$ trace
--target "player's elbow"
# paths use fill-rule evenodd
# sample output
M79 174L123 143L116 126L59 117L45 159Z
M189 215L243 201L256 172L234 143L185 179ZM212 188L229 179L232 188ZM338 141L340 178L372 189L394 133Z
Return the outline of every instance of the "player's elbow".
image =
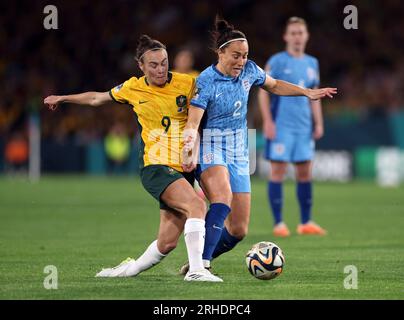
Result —
M276 90L278 86L278 81L275 79L271 77L267 76L266 80L262 88L263 89L268 92L270 93L274 93L274 90ZM265 94L264 91L263 94Z
M268 86L270 90L275 90L279 88L279 86L280 82L277 80L272 78L271 81L270 80Z
M100 106L104 104L108 101L109 95L109 93L107 96L107 93L95 92L94 92L90 98L90 105L96 107Z
M94 107L97 107L103 104L102 103L101 99L99 99L99 96L98 98L96 93L90 100L90 105Z

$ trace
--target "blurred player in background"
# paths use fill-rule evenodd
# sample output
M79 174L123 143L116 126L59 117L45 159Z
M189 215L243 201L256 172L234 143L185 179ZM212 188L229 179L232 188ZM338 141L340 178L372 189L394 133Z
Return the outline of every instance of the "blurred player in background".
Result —
M28 170L29 152L29 144L27 140L26 135L23 131L18 131L13 134L7 142L5 146L4 155L6 172L13 174L21 172L22 173Z
M189 48L185 47L179 50L176 55L173 62L174 66L173 71L180 73L184 73L189 75L195 78L201 73L194 69L195 56L193 51ZM197 193L202 199L206 200L204 193L200 186L198 181L194 181L194 187Z
M43 101L53 110L61 103L72 103L84 105L98 106L115 101L122 104L131 104L136 115L141 137L140 160L140 175L143 186L160 204L160 225L157 240L153 241L142 255L136 260L128 258L116 267L104 269L96 275L100 277L124 277L135 276L157 264L172 250L176 247L179 238L183 230L189 259L191 267L183 280L192 281L200 281L221 282L221 279L213 275L203 267L202 256L204 244L206 205L204 201L198 197L192 186L194 181L194 172L184 173L181 164L182 132L186 123L188 105L194 91L195 79L187 75L168 72L168 56L165 45L144 35L140 38L136 53L136 60L145 76L139 78L133 77L107 92L88 92L79 94L63 96L49 96Z
M108 172L115 174L122 174L126 171L126 167L130 156L130 139L125 127L121 123L117 122L111 127L104 140L104 148L108 163Z
M218 62L204 70L197 79L197 86L195 95L191 101L187 123L184 133L185 142L184 151L189 153L184 155L184 171L192 170L196 164L192 155L198 152L197 131L201 123L203 134L200 146L200 163L198 170L202 187L210 202L210 207L206 217L206 227L205 246L203 256L205 268L209 268L211 259L232 249L247 233L250 215L250 207L251 193L249 170L249 155L247 141L247 104L250 90L252 86L259 86L269 92L279 95L306 96L311 99L318 99L327 96L331 97L336 92L336 88L315 89L306 89L281 80L276 80L267 74L252 61L248 60L249 46L245 35L223 20L216 18L214 35L214 47L218 57ZM181 273L185 273L188 268L185 264L181 269ZM201 122L203 115L205 119Z
M301 222L297 228L297 234L308 234L325 235L326 231L311 220L312 196L312 160L314 156L315 140L321 138L324 132L323 125L323 119L320 100L311 100L306 97L282 97L274 93L271 97L263 90L259 90L258 99L263 121L263 132L266 138L265 158L270 160L271 166L268 185L268 196L274 219L273 235L285 237L291 234L282 217L283 194L282 186L288 163L294 163L297 183L297 196L300 208ZM283 37L286 44L286 50L271 56L266 65L265 70L272 77L293 83L305 88L317 88L319 84L319 66L318 61L315 57L305 54L305 49L309 36L305 20L297 17L291 17L287 22Z
M173 72L184 73L196 78L199 74L200 72L194 69L194 64L195 60L193 51L190 49L185 47L181 49L180 49L176 55L174 59L173 66Z

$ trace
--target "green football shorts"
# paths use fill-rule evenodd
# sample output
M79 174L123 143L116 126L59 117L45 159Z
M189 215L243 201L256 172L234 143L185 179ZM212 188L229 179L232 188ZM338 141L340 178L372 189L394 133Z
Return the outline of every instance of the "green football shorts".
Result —
M150 165L141 169L140 175L142 183L147 192L149 192L160 204L160 209L169 209L169 206L164 203L160 198L162 194L170 184L179 179L184 178L193 186L195 181L194 172L186 173L188 172L180 172L168 166L162 165Z

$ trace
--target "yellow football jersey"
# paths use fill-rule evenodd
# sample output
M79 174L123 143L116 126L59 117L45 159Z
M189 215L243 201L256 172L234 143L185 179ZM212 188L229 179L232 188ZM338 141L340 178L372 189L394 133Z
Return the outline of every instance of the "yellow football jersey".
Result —
M168 80L164 87L159 87L150 85L144 76L139 78L133 77L110 90L110 95L117 102L133 105L133 110L136 114L141 138L141 144L139 157L141 168L145 166L158 164L170 166L182 173L181 162L181 151L183 147L182 135L187 119L189 103L193 95L195 84L195 78L185 74L181 74L169 71Z

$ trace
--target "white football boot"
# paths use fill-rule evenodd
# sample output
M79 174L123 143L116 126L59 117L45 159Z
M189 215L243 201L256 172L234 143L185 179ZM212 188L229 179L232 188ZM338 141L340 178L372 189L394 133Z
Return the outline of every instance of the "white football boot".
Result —
M123 261L117 266L116 267L103 269L98 273L97 272L96 277L128 277L135 276L132 274L128 274L127 271L131 265L132 266L135 262L136 263L135 259L131 258L128 258Z
M224 281L220 278L212 274L209 270L205 269L202 270L191 272L189 270L184 278L185 281L189 281L218 282L222 282Z

